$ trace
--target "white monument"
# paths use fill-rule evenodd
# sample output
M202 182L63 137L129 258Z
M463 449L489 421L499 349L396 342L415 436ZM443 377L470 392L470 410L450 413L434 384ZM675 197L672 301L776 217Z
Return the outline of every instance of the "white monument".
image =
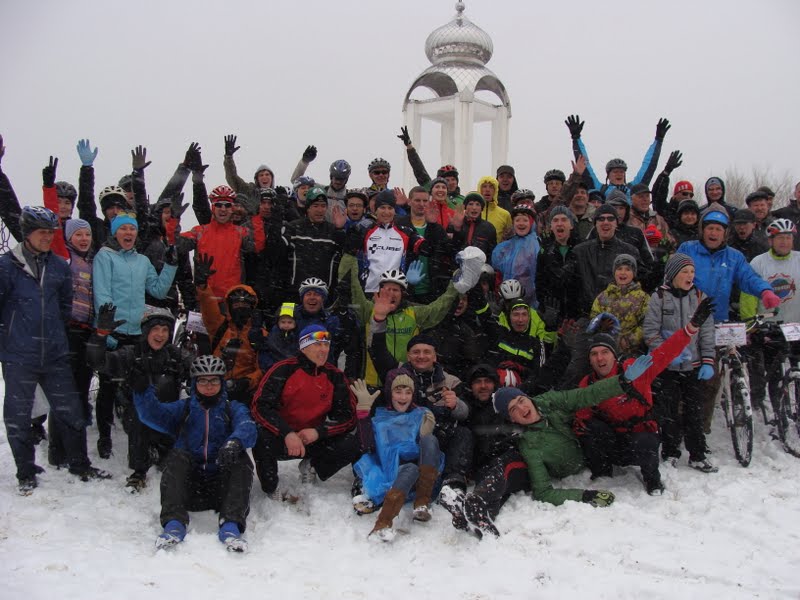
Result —
M440 165L452 164L459 170L461 191L465 193L475 187L477 179L472 170L474 123L491 121L492 172L476 175L494 174L494 169L507 161L509 120L511 116L510 100L502 82L486 65L493 54L493 44L489 35L463 15L465 6L460 0L456 5L456 15L453 20L435 30L428 36L425 46L426 55L432 64L410 86L403 105L404 121L415 147L421 151L422 144L421 133L422 118L441 124L441 159L438 165L426 165L432 178ZM417 87L426 87L436 94L435 99L413 100L409 98ZM475 92L484 90L494 93L501 104L494 104L475 97ZM407 186L415 185L413 174L408 161L404 161L404 181Z

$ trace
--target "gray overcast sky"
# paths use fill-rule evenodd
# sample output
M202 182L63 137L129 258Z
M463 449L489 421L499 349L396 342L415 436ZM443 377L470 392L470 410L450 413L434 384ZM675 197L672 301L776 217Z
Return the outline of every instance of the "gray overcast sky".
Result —
M396 136L402 121L402 101L410 84L428 64L423 45L429 33L455 16L455 0L248 2L244 1L76 0L70 2L5 0L1 3L0 126L8 152L2 163L24 205L41 203L40 172L50 154L59 156L59 178L78 183L77 139L87 137L101 149L96 166L98 191L130 170L130 148L143 143L153 164L147 171L148 189L153 200L193 140L201 143L210 187L223 182L223 135L236 132L242 149L235 155L241 174L248 180L258 163L268 163L284 184L307 143L319 146L319 157L308 173L327 183L327 165L344 157L355 167L351 185L365 185L367 162L380 155L395 165L393 182L399 185L404 151ZM543 194L542 174L549 168L569 169L570 139L563 121L568 114L579 113L587 122L583 138L599 171L607 159L620 155L636 170L662 115L673 121L661 159L676 147L684 152L684 167L675 174L700 186L705 177L734 165L746 172L756 165L800 179L798 140L800 136L800 2L793 0L718 0L533 2L518 0L466 0L466 15L493 37L495 52L489 65L506 85L512 102L509 162L516 166L520 184ZM438 146L422 145L421 154L430 171L439 166ZM474 173L489 172L489 153L478 153ZM477 138L488 142L488 132L481 130ZM462 182L462 190L473 188L476 182Z

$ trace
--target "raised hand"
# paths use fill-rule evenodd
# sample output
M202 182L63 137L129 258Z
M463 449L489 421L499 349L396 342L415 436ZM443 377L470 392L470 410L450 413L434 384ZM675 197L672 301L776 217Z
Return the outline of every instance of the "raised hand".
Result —
M397 206L407 206L409 201L404 189L399 187L393 188L393 192L395 200Z
M107 335L118 327L127 322L126 320L115 320L116 306L112 303L104 303L99 309L97 319L97 332L102 335Z
M331 218L334 225L337 229L344 229L346 222L346 214L338 204L335 204L331 210Z
M138 171L142 171L152 163L146 160L146 149L141 144L131 151L132 159L132 169Z
M357 401L356 409L360 412L369 412L376 399L380 394L380 389L371 394L364 380L362 379L357 379L349 386Z
M664 171L669 176L674 170L682 165L682 153L678 150L674 150L676 151L671 152L669 156L665 166Z
M416 260L409 266L406 273L406 277L409 284L414 285L418 285L422 280L424 276L424 266L420 260Z
M373 318L377 321L384 321L388 315L392 310L392 304L388 297L388 294L383 294L381 289L373 295Z
M184 197L184 192L179 192L172 197L170 201L171 217L176 219L180 219L181 215L185 212L189 205L188 203L182 204Z
M657 124L656 131L655 140L663 141L667 132L671 127L671 126L667 118L660 118Z
M308 163L313 162L317 156L317 148L313 145L308 145L303 153L302 158L303 162Z
M700 302L690 320L690 324L698 330L713 313L716 307L713 298L709 296L707 296Z
M89 139L80 139L76 147L82 166L91 167L98 154L98 149L96 146L94 150L91 149Z
M586 160L584 156L580 154L575 161L571 161L573 172L579 175L583 175L586 169Z
M42 172L43 182L43 186L48 188L53 187L55 183L58 159L51 156L49 158L49 164L43 168Z
M408 127L404 126L405 127L401 127L401 134L397 136L404 144L406 147L413 145L408 132Z
M209 278L217 272L212 267L214 260L213 256L206 254L198 254L195 259L195 269L194 274L195 286L200 287L206 286Z
M653 359L650 354L640 356L624 370L624 376L630 383L642 376L653 363Z
M571 135L572 139L576 140L580 138L585 122L580 120L579 115L569 115L565 121L565 123L569 130Z
M449 222L455 230L460 231L464 223L465 215L463 204L460 204L456 206L454 213L451 217Z
M224 137L225 147L225 156L231 156L241 147L236 146L237 136L233 135L227 135Z

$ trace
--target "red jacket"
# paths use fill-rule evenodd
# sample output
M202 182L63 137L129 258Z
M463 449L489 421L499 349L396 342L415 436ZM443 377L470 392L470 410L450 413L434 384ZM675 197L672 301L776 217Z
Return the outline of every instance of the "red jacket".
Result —
M651 352L653 363L644 374L633 382L634 388L643 396L645 403L638 399L623 394L606 400L596 406L581 409L576 412L573 428L577 436L583 434L585 422L593 418L598 418L610 424L618 432L658 432L658 426L651 413L653 403L651 385L653 381L683 350L692 338L685 328L682 328L669 337L663 344ZM599 379L593 372L581 380L579 387L586 387ZM612 377L620 373L619 362L606 377ZM636 360L632 358L625 361L622 366L622 371Z
M305 428L316 428L320 438L345 434L356 426L356 402L343 372L328 363L319 368L302 353L295 357L277 362L263 378L253 398L251 412L257 423L269 432L282 438L292 432L297 432Z
M51 251L55 254L62 257L66 260L70 260L70 255L67 249L64 235L63 224L62 227L56 230L51 247ZM43 205L57 215L59 214L59 205L56 188L54 187L43 187Z

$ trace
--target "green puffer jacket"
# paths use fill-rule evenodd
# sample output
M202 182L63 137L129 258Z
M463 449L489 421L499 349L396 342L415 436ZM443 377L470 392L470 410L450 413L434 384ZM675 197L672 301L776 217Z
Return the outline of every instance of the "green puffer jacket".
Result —
M575 411L581 408L595 405L606 399L624 393L620 386L618 377L611 377L584 388L562 391L551 391L531 399L542 417L540 421L526 427L517 445L527 465L534 499L559 506L567 500L582 501L583 489L555 489L550 480L578 473L584 466L583 452L571 428Z

